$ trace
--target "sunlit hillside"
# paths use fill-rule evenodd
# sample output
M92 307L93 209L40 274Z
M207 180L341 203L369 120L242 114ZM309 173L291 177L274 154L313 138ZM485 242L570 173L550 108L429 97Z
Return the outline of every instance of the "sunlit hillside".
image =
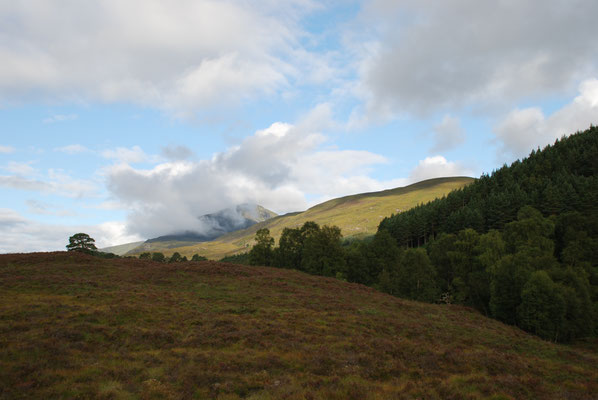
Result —
M468 177L452 177L427 180L405 187L377 192L358 194L335 199L317 205L303 212L282 215L252 226L250 228L230 233L210 242L201 243L190 246L172 248L168 243L164 243L160 246L156 246L151 250L162 251L168 255L176 251L188 257L196 253L212 259L219 259L225 256L245 251L252 246L256 230L263 228L268 228L272 236L278 240L284 228L295 228L301 226L307 221L314 221L321 225L335 225L340 227L344 237L362 237L374 234L380 222L383 218L406 210L419 204L427 202L443 196L474 181ZM140 254L141 247L130 252L129 254ZM143 251L149 251L144 246Z

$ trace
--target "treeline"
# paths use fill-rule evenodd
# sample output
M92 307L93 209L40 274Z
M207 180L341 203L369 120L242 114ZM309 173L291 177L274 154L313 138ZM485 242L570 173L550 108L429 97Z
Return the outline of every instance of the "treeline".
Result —
M488 316L519 327L549 340L565 342L578 338L598 335L598 135L598 129L592 127L587 131L562 139L540 151L535 151L526 159L504 167L445 197L383 220L376 235L370 240L342 245L340 231L337 227L321 227L310 221L300 228L284 230L277 248L266 229L258 230L257 243L249 254L250 264L292 268L315 274L335 277L372 286L396 296L422 301L453 303L473 307Z
M340 228L327 226L320 227L316 222L308 221L300 228L284 228L280 238L278 247L274 247L274 240L270 235L269 229L263 228L258 230L255 237L256 243L249 253L249 261L251 265L261 265L295 269L316 275L333 276L341 276L345 266L345 257L341 242L342 237Z
M189 261L186 256L181 256L179 252L174 252L170 257L166 257L163 253L159 252L154 252L152 253L148 252L144 252L139 255L139 259L151 260L157 262L171 262L169 263L178 262L185 262ZM190 261L204 261L208 259L203 256L197 255L199 254L194 254Z

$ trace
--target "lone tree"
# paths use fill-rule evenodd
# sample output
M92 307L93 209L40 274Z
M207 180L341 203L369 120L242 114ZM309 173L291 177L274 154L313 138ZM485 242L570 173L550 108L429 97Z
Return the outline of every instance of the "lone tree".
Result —
M96 251L97 247L95 245L95 240L87 234L83 233L77 233L69 238L69 243L70 244L66 245L67 251L73 251L92 252Z

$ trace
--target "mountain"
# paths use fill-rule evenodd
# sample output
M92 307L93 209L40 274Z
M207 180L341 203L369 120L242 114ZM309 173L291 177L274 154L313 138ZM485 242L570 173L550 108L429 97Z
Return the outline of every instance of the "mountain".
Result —
M365 286L283 269L243 266L213 262L159 263L135 259L104 259L76 253L59 252L0 256L0 399L57 399L61 398L234 399L594 399L598 398L598 355L596 341L564 346L540 339L461 306L429 304L399 299Z
M192 242L201 242L213 240L227 233L247 228L257 223L265 221L278 215L277 214L259 205L253 204L242 204L232 208L226 208L215 213L203 215L198 218L199 224L202 228L202 232L192 231L187 231L180 233L167 235L147 240L146 243L165 242L171 241Z
M114 253L119 255L130 254L138 254L142 252L162 251L170 249L213 240L225 234L238 230L244 229L277 216L277 214L259 205L246 203L234 207L223 209L217 212L198 217L198 226L201 227L201 231L186 231L165 235L150 239L144 242L138 243L134 246L131 244L119 246L119 253L112 251ZM107 251L106 248L101 251Z
M179 242L177 247L162 248L166 254L171 254L176 251L183 255L190 256L196 253L212 259L219 259L226 256L246 251L253 243L255 234L258 229L267 228L275 239L279 238L284 227L293 228L299 227L307 221L314 221L321 225L335 225L341 228L343 236L347 238L373 235L376 231L379 223L382 219L394 213L401 212L423 203L445 196L452 191L472 183L475 179L467 177L452 177L426 180L404 187L375 192L352 195L330 200L312 207L304 212L291 213L275 217L247 228L226 234L212 241L189 245ZM128 254L139 254L142 250L138 248Z

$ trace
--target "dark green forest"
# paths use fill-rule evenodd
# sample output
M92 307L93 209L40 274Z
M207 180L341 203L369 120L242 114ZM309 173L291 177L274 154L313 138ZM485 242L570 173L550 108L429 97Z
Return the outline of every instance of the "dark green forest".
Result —
M284 229L277 248L266 229L258 231L257 243L249 254L250 264L292 268L318 275L331 276L376 287L392 295L420 301L458 304L475 308L484 314L552 341L565 342L598 334L598 128L591 127L587 130L558 140L552 145L531 152L530 156L481 177L471 184L444 197L382 220L376 235L369 240L344 243L339 229L308 222L302 228Z

